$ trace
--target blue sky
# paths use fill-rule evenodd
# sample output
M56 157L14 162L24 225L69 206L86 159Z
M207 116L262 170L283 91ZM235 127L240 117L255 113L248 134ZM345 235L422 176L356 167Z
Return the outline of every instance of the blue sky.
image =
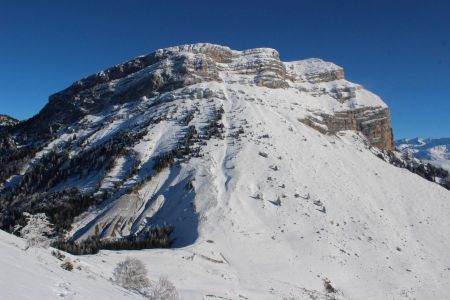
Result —
M86 0L72 1L0 0L0 111L23 120L36 114L47 102L49 96L85 76L158 48L187 43L208 42L226 45L234 49L269 47L277 49L285 61L316 57L332 61L344 67L347 79L361 84L381 96L391 108L395 138L420 136L431 137L450 136L450 0L410 1L395 0L385 1L312 0L308 1L243 1L198 1Z

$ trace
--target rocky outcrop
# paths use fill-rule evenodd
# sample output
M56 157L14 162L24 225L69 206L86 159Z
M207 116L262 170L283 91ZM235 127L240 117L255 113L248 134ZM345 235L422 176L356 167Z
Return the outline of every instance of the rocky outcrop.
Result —
M6 115L2 114L0 114L0 127L5 126L11 126L16 125L19 121L16 119Z
M389 109L385 108L376 110L372 109L362 108L343 112L339 112L332 116L328 115L324 115L324 119L327 126L331 132L336 132L342 130L353 130L362 132L368 139L373 146L383 149L393 150L393 138L390 121L390 114Z
M381 149L394 150L393 135L390 122L390 113L388 108L373 109L367 108L359 109L337 112L333 115L327 114L321 114L317 117L313 117L311 116L302 120L303 123L320 131L323 133L336 133L343 130L352 130L361 132L366 136L371 145Z
M285 63L288 73L292 80L299 82L308 82L312 83L327 82L337 80L344 79L344 70L340 67L332 63L323 61L323 60L315 58L298 61Z

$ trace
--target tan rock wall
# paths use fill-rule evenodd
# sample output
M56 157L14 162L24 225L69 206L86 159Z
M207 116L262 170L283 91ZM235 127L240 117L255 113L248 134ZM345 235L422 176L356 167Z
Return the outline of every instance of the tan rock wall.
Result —
M378 109L374 108L366 108L362 109L358 109L344 112L340 112L333 116L328 116L324 117L327 126L331 132L334 132L342 130L354 130L362 132L368 139L372 145L379 148L392 150L394 148L390 120L390 113L388 108L382 108Z
M303 123L324 133L335 133L344 130L353 130L361 132L364 134L372 145L381 149L393 150L394 148L391 126L390 112L388 108L362 108L364 109L359 109L341 112L337 112L335 115L321 114L322 120L314 118L309 118L302 121ZM324 124L328 129L323 128Z

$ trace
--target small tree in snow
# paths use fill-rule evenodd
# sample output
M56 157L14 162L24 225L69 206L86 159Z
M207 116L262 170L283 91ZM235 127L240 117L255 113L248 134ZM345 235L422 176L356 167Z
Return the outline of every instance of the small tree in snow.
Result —
M52 226L44 212L33 215L29 213L25 212L22 214L26 217L27 225L19 229L22 238L26 239L27 243L27 249L31 247L36 247L49 248L51 240L50 237L54 232Z
M113 272L113 281L117 284L125 288L139 293L151 300L178 300L179 296L175 286L165 277L160 277L158 281L151 283L147 276L147 270L144 264L139 259L127 257L124 261L118 263Z
M174 285L165 277L160 277L158 281L152 284L151 289L149 293L148 298L152 300L178 300L179 296L177 291Z
M113 273L113 279L115 283L127 289L137 291L143 293L151 285L147 277L147 270L144 264L139 260L135 258L131 258L127 257L124 261L118 263Z

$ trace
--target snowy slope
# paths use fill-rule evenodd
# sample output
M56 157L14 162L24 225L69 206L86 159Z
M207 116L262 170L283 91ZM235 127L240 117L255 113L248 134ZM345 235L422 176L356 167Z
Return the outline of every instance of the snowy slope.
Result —
M199 230L199 237L194 245L173 250L123 251L119 252L103 251L99 255L80 257L80 261L96 273L108 279L116 263L128 256L138 257L146 263L151 274L165 274L175 283L183 299L282 299L291 295L308 300L311 294L321 299L329 299L323 288L322 279L327 277L343 295L337 297L344 299L446 299L450 277L450 259L446 254L450 245L448 239L450 196L448 191L405 170L393 167L374 156L364 145L360 137L351 132L343 132L339 137L327 137L301 125L290 134L291 139L298 135L298 145L280 144L273 140L243 148L234 156L222 152L209 156L216 168L206 168L200 165L195 184L197 203L202 221ZM53 285L64 281L76 286L78 278L72 277L56 282L42 277L43 290L53 294ZM270 133L279 136L285 129L283 120L276 120L278 131ZM90 295L102 298L103 292L87 286ZM11 293L17 293L21 288L9 284ZM257 155L260 149L268 154L267 158ZM279 197L281 206L270 203ZM12 260L7 259L1 262L8 267ZM277 164L278 172L269 168ZM311 164L312 158L321 162Z
M174 226L174 250L103 251L99 254L79 258L99 274L108 279L116 262L127 256L137 256L146 263L152 275L166 274L179 290L183 299L283 299L292 296L298 299L447 299L450 291L450 238L450 191L405 170L392 166L374 155L367 137L356 131L327 131L324 114L332 115L361 109L369 114L386 108L386 104L376 95L342 78L341 68L317 59L286 63L279 62L273 49L256 49L232 53L214 68L198 52L204 45L188 45L161 50L162 56L172 51L186 59L183 70L195 69L194 76L181 87L155 95L149 95L121 103L115 102L98 112L88 113L78 121L58 130L51 139L20 172L8 179L5 185L12 186L40 160L53 151L67 151L69 159L85 154L123 133L133 136L109 168L97 169L56 182L49 193L77 187L84 193L105 196L102 204L91 207L75 219L67 235L80 240L95 234L106 238L137 234L146 226L169 224ZM96 96L106 89L110 98L100 99L103 106L116 94L125 95L129 86L157 72L164 75L152 79L159 83L168 77L180 78L169 59L122 78L109 81L93 88ZM326 292L323 283L327 277L338 291L338 295ZM376 133L380 119L365 119L367 127ZM161 158L170 154L174 160L156 169ZM304 121L309 116L318 122L309 127ZM280 63L286 69L286 78L279 76ZM89 98L74 97L80 106ZM198 72L212 76L203 81ZM80 81L79 86L89 86L89 81ZM340 118L335 123L348 121ZM107 72L97 76L107 77Z
M290 143L281 143L274 139L239 147L225 147L226 151L211 151L207 158L212 164L199 163L195 182L196 202L200 216L199 238L194 245L176 250L147 250L130 254L144 259L150 268L160 273L167 273L186 299L282 299L291 295L307 300L312 294L321 299L327 299L322 283L322 278L329 278L334 286L341 291L344 299L446 299L449 291L450 261L447 252L450 245L449 234L450 192L403 169L396 168L375 157L354 133L346 132L337 137L325 137L302 125L294 126L294 132L285 133L290 124L271 116L267 118L258 112L254 116L263 123L273 122L269 135L278 136L288 135ZM128 254L105 253L109 260L116 261ZM258 151L266 151L267 159L258 155ZM93 256L88 258L98 263L101 257ZM212 147L220 149L225 140ZM281 206L272 204L280 197ZM270 166L278 166L278 171L273 171Z
M108 278L94 271L96 268L72 256L75 267L71 272L62 269L60 266L62 262L50 254L51 249L30 249L24 252L25 244L23 240L4 232L0 230L0 299L18 300L55 299L143 299L143 297L123 289L111 283Z
M431 139L431 138L426 139L422 138L415 138L413 139L402 139L396 141L396 146L399 150L419 159L430 163L439 167L441 167L450 171L450 138Z
M301 124L301 120L317 111L331 113L336 110L347 109L348 102L341 103L326 94L312 96L295 88L277 89L233 83L239 79L233 77L232 83L220 82L199 83L170 93L171 101L150 110L155 99L145 99L124 107L117 108L109 115L100 114L93 117L89 116L82 120L83 125L73 131L78 137L89 136L82 146L84 151L95 146L118 132L138 128L152 117L165 116L165 120L147 127L148 133L132 146L132 155L117 160L114 168L105 175L100 190L116 180L122 190L142 182L134 193L122 195L112 201L88 214L75 224L71 233L77 238L95 233L97 224L104 228L103 235L124 235L139 231L149 219L154 224L168 223L175 225L179 245L191 243L198 234L190 229L196 226L198 219L189 202L193 201L198 205L212 206L218 199L211 199L205 203L197 203L198 196L186 192L185 185L192 180L199 180L199 168L214 168L214 163L225 164L222 160L227 160L254 144L264 144L269 141L276 141L289 144L293 140L285 140L291 134L306 129ZM180 123L189 113L193 116L188 125L196 127L200 137L222 107L225 114L219 122L223 124L225 140L219 143L214 138L206 143L199 142L190 148L200 149L201 159L192 157L184 164L156 173L152 169L155 157L164 154L177 147L177 143L186 133L188 126ZM385 105L378 97L367 91L362 96L354 99L354 102L360 101L382 106ZM130 177L124 160L131 160L133 156L137 161L139 170L137 175ZM284 131L268 139L263 137L279 126L274 120L282 121ZM77 186L89 187L93 185L86 182L75 182ZM105 124L94 132L90 132L97 123ZM225 165L224 170L229 174L234 166ZM218 182L207 182L206 186L210 189ZM177 199L177 203L166 203L165 199ZM143 179L150 175L152 179L148 181ZM230 73L225 73L224 77L231 77ZM113 228L121 228L120 232L116 232ZM59 186L66 188L75 184ZM42 152L48 152L50 148L45 148ZM301 134L297 138L301 144Z

